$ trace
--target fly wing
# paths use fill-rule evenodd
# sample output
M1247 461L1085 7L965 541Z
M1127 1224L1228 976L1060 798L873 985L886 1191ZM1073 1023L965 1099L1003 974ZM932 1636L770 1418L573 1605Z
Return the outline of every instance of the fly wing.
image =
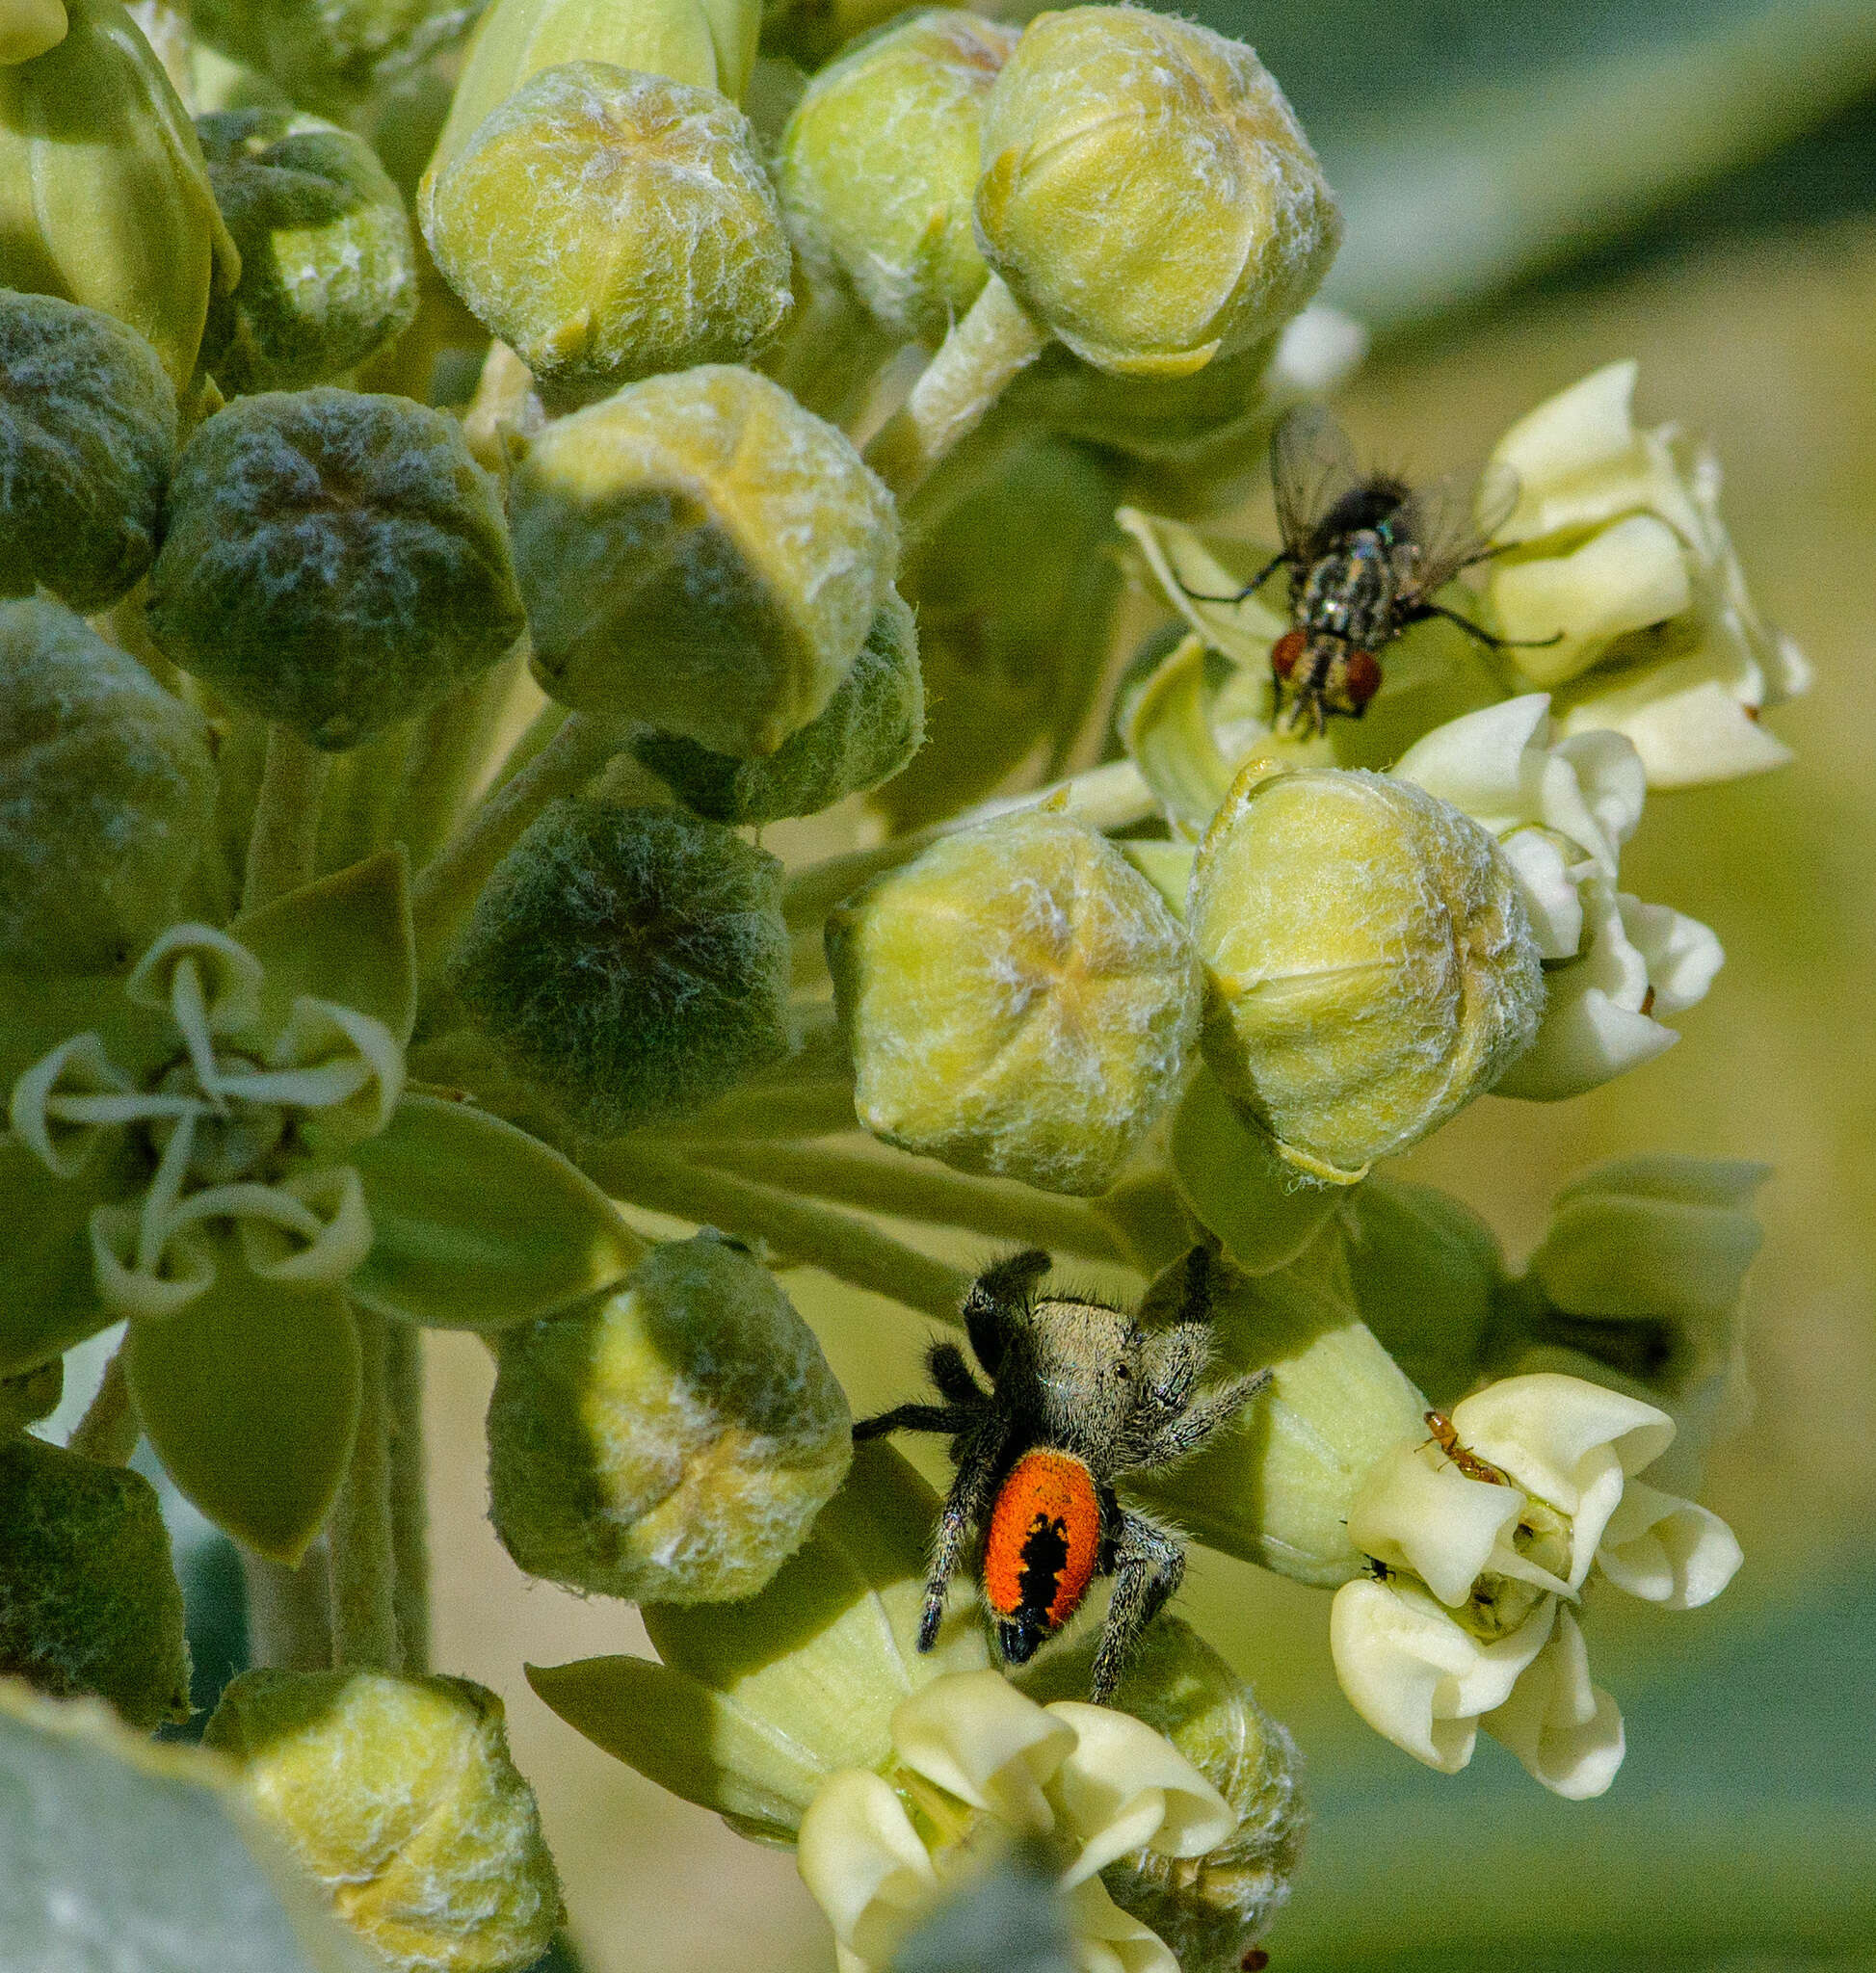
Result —
M1335 419L1321 406L1303 406L1289 411L1273 434L1271 452L1273 482L1279 524L1285 551L1305 564L1316 560L1313 547L1321 523L1336 502L1360 484L1361 476L1352 445Z
M1393 518L1397 566L1404 590L1418 597L1433 593L1461 569L1490 554L1492 538L1517 506L1519 489L1518 475L1508 466L1494 461L1481 473L1457 471L1408 493Z

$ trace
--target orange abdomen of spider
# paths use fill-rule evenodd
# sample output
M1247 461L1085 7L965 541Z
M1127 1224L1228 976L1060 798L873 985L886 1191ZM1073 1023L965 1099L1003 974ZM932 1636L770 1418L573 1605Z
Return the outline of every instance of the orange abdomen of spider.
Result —
M1052 1449L1036 1449L1022 1455L1004 1481L991 1511L983 1554L983 1591L992 1615L1007 1622L1020 1622L1052 1632L1067 1622L1080 1604L1095 1574L1100 1540L1100 1508L1089 1467L1071 1454Z

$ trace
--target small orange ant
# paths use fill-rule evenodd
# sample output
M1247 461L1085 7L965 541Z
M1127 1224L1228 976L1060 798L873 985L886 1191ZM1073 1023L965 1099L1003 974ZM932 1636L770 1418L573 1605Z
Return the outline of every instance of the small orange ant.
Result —
M1506 1486L1511 1484L1504 1473L1462 1445L1452 1421L1443 1412L1430 1408L1423 1415L1433 1438L1453 1464L1469 1479Z

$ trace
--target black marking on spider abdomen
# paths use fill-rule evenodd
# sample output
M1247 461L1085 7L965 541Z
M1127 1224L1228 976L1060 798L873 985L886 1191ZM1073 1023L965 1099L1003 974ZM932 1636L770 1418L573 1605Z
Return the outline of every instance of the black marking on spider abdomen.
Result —
M1019 1550L1017 1616L1047 1626L1052 1622L1051 1613L1070 1554L1068 1528L1064 1518L1037 1513L1032 1519Z

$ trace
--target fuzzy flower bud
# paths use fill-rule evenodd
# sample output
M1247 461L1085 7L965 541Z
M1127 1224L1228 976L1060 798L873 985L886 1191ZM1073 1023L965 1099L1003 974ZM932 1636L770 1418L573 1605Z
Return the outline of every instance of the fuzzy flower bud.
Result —
M233 293L211 303L201 358L225 394L296 389L334 379L387 346L415 319L419 275L410 225L396 189L362 138L308 116L255 109L204 117L197 123L216 198L242 255L242 278Z
M817 1342L770 1273L741 1248L708 1233L657 1249L620 1288L576 1309L505 1333L489 1420L490 1512L499 1537L521 1568L579 1590L639 1601L689 1603L742 1599L760 1590L804 1540L817 1513L841 1485L852 1459L851 1413Z
M28 1370L0 1377L0 1438L7 1437L55 1411L62 1398L64 1386L64 1358L56 1358Z
M119 599L151 566L159 509L177 445L177 409L170 381L150 345L112 317L46 296L0 292L0 371L7 382L0 409L0 593L27 595L40 584L83 613L100 610Z
M932 10L914 13L854 47L815 75L782 134L778 187L792 234L810 271L849 287L880 327L901 339L940 340L951 320L964 315L989 276L972 230L985 103L998 69L1017 43L1019 31L959 10Z
M786 1053L789 939L779 909L780 866L727 829L663 810L623 808L594 801L562 800L547 807L499 866L478 902L454 960L452 983L470 1013L518 1068L541 1085L587 1130L608 1135L698 1106Z
M279 95L336 119L349 118L374 90L409 77L430 57L460 39L476 13L475 0L193 0L188 15L198 40L226 53L277 85Z
M289 724L320 749L350 749L498 661L524 627L495 484L470 458L458 420L404 399L322 388L244 398L203 424L183 453L171 490L166 538L151 579L147 614L157 643L180 667L209 680L245 710Z
M520 1973L545 1951L561 1914L559 1883L542 1834L534 1795L510 1759L501 1701L484 1687L452 1677L402 1678L372 1670L303 1672L263 1670L243 1673L226 1689L203 1740L242 1763L244 1792L259 1816L330 1897L339 1916L400 1973Z
M1030 808L940 841L911 864L879 880L829 916L826 946L856 1071L856 1114L878 1137L965 1170L1013 1176L1056 1192L1090 1195L1105 1190L1176 1091L1199 1025L1199 970L1182 930L1152 887L1100 835L1064 814Z
M212 286L232 287L240 259L217 211L196 134L160 62L117 0L68 0L69 30L34 59L0 66L0 181L12 189L0 240L0 286L58 296L125 322L153 347L177 392L193 375Z
M791 304L789 248L775 197L741 112L713 91L596 62L579 61L542 70L494 109L455 152L426 173L419 190L419 222L444 278L489 331L513 348L549 392L573 403L592 399L638 377L744 357L777 330Z
M1272 775L1257 761L1241 775L1200 845L1188 918L1210 981L1205 1060L1234 1101L1272 1135L1283 1156L1313 1175L1348 1184L1375 1160L1412 1145L1494 1082L1531 1039L1543 1002L1542 969L1514 877L1490 837L1457 810L1401 783L1364 772L1316 770Z
M925 702L914 617L896 592L890 592L865 645L826 708L769 756L752 760L715 752L683 736L653 732L637 738L633 750L642 764L660 775L692 811L721 823L756 826L786 817L818 813L848 794L872 789L899 773L923 743Z
M581 710L620 714L739 758L769 754L826 707L862 647L889 593L899 545L893 502L846 438L768 380L737 367L708 366L642 382L546 428L517 468L510 491L517 566L529 611L536 675L553 697Z
M111 1700L127 1723L145 1731L188 1717L190 1670L182 1604L154 1488L142 1476L125 1468L94 1462L26 1434L0 1444L0 1672L18 1676L56 1698L93 1693Z
M0 604L0 962L30 971L82 972L107 969L127 960L177 913L178 897L209 830L215 782L205 723L195 710L159 687L142 667L60 605L40 598Z
M1192 23L1128 6L1088 6L1037 16L999 74L985 115L984 170L975 206L982 250L1025 308L1087 362L1123 375L1179 376L1272 334L1306 303L1327 271L1339 238L1339 216L1313 155L1281 93L1249 48Z

